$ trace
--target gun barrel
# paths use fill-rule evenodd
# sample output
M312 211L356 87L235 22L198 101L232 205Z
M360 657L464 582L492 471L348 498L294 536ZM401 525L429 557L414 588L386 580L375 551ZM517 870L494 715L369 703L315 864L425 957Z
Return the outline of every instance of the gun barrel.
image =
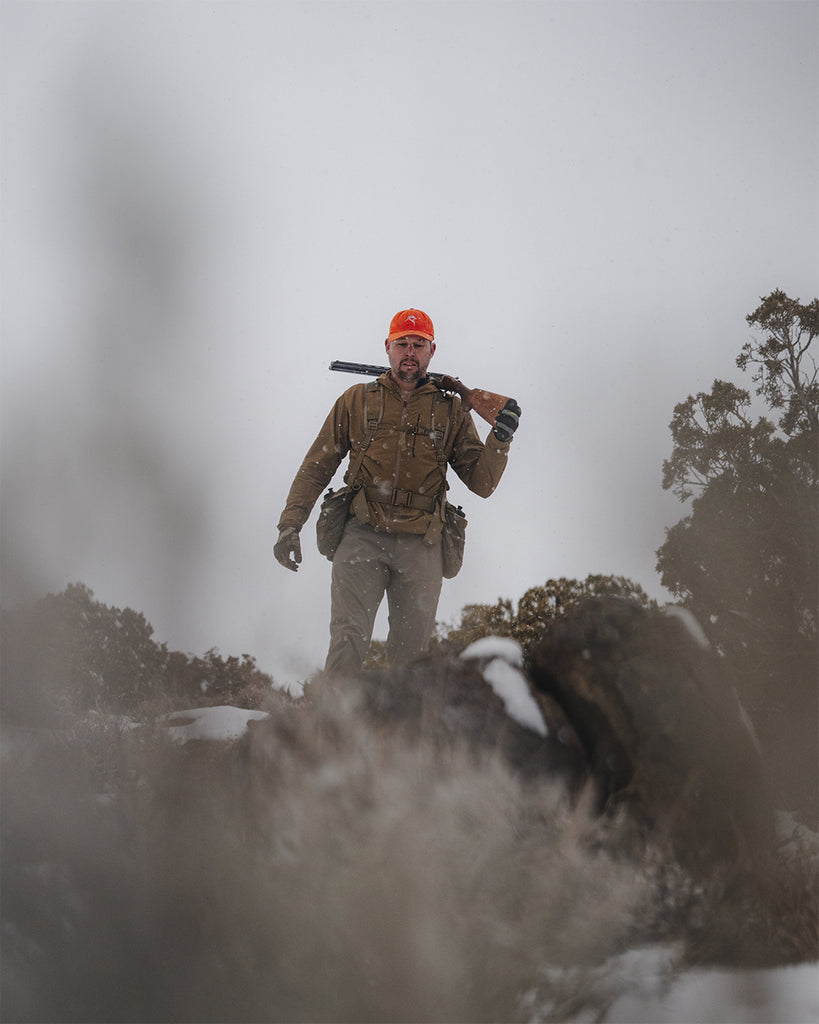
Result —
M360 375L379 376L384 373L389 371L390 367L337 360L336 360L329 363L329 370L334 371L351 373ZM430 372L429 375L433 380L440 380L444 375L440 373L434 373Z

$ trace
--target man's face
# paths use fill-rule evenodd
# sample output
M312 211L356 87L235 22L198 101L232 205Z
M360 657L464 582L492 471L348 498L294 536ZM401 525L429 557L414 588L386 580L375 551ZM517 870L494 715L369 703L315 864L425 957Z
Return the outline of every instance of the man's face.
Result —
M385 345L392 373L400 381L406 383L415 383L426 375L428 365L435 351L435 343L416 335L409 335L390 341L386 341Z

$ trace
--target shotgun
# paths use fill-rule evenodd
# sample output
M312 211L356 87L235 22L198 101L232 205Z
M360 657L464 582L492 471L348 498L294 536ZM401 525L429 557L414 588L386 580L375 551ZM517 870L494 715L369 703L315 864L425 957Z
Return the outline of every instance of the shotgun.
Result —
M508 397L480 389L469 389L458 379L446 374L429 372L429 376L442 391L458 393L466 410L474 409L484 420L494 427L498 414L512 400ZM336 360L329 364L329 370L369 376L377 376L390 371L389 367Z

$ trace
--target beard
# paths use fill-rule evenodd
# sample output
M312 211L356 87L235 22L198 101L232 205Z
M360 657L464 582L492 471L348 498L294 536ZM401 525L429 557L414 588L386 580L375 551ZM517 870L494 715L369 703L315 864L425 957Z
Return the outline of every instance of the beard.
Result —
M419 364L403 361L396 370L395 373L399 380L405 383L416 383L424 376L424 372Z

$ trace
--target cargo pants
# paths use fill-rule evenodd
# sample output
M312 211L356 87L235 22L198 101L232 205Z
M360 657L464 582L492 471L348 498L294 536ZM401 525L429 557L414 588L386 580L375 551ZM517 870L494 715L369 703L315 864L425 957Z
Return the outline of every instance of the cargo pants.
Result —
M426 544L422 535L377 532L370 526L350 519L332 563L330 642L324 672L340 676L355 674L361 667L369 646L377 612L385 593L388 601L389 623L387 650L389 664L393 667L408 663L426 652L433 631L442 582L442 562L440 541L432 545Z

